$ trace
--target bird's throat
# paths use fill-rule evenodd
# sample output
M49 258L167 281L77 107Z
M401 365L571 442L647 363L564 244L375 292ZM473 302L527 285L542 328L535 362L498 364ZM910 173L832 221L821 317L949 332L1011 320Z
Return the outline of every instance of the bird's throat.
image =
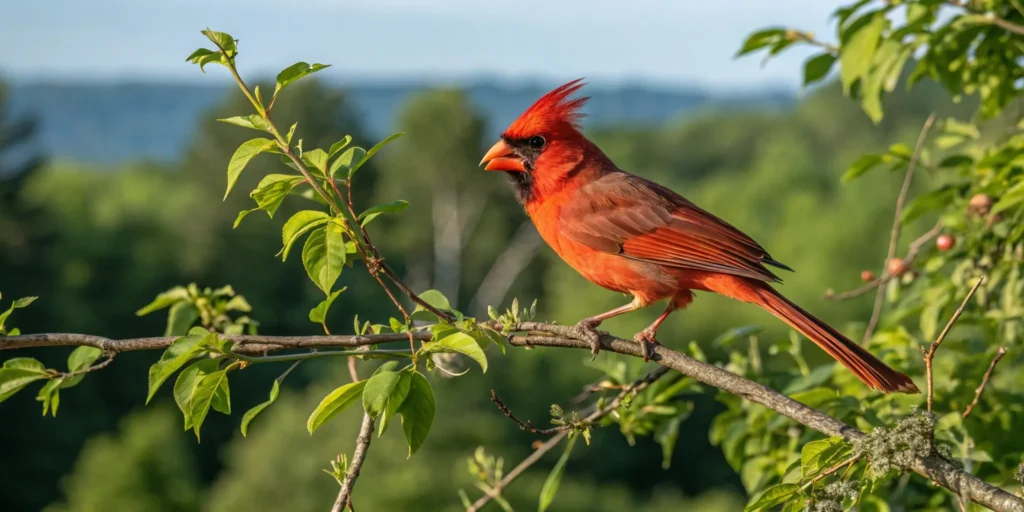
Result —
M517 202L524 206L529 202L533 195L533 190L534 184L531 172L506 172L510 186L512 187Z

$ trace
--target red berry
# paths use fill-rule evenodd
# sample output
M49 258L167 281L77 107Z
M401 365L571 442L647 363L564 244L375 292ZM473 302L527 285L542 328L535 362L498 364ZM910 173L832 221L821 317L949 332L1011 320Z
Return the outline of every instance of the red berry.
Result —
M863 270L860 275L862 281L867 282L873 281L875 278L875 276L873 272L869 270Z
M899 258L892 258L887 261L887 269L889 274L895 276L899 276L903 274L907 269L905 264L903 260Z
M955 239L951 235L945 234L941 234L936 240L936 246L940 252L945 252L951 250L955 245Z
M988 212L992 205L992 200L987 194L979 193L971 197L969 201L969 206L971 210L980 214L984 214Z

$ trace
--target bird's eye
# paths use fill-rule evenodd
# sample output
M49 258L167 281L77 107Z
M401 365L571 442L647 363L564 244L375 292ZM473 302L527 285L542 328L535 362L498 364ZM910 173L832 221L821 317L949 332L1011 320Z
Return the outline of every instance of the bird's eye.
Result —
M540 136L533 136L528 141L528 145L532 148L537 149L541 149L545 145L545 141L544 137Z

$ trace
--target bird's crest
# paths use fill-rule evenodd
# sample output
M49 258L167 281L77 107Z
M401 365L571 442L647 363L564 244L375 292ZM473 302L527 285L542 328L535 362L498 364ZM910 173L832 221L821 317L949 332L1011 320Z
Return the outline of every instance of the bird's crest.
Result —
M579 121L586 115L580 112L589 97L569 98L586 84L580 78L565 84L549 92L540 98L509 126L504 135L510 138L522 138L549 131L580 130Z

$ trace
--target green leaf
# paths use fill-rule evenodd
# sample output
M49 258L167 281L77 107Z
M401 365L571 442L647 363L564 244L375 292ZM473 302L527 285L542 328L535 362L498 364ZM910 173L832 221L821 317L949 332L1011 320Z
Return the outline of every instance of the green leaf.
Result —
M429 433L435 413L435 401L430 382L419 372L414 371L411 377L410 388L406 398L399 408L398 412L402 417L402 426L409 448L410 458L422 445Z
M784 28L773 27L773 28L764 29L753 33L746 39L738 52L734 56L734 58L747 54L775 43L785 36L786 32Z
M369 379L363 391L362 398L363 406L366 413L375 418L381 414L385 409L389 398L401 379L399 373L392 371L378 371Z
M68 365L69 371L73 372L83 370L87 368L101 356L103 351L98 348L87 346L79 346L68 356Z
M399 380L388 397L380 419L379 420L378 437L384 434L389 426L390 420L398 411L406 399L411 388L412 380L412 372L403 371L399 373Z
M439 291L434 289L430 289L419 294L420 299L437 309L444 311L445 310L451 310L450 301ZM417 304L413 313L423 311L427 311L422 305Z
M138 316L143 316L158 310L166 308L177 302L191 300L186 288L182 286L177 286L165 292L160 293L153 301L134 313Z
M176 339L163 353L160 360L151 366L149 370L149 388L146 403L150 401L164 381L176 371L205 350L203 342L205 338L216 337L216 333L209 333L199 327L191 331L189 335Z
M244 210L240 211L233 224L233 229L237 228L240 224L243 219L251 213L260 210L260 208L254 208L252 209Z
M184 335L199 317L199 312L197 308L189 302L177 302L171 306L165 331L164 336L180 336Z
M337 222L330 222L323 228L319 228L311 232L304 245L302 255L303 264L311 280L326 294L330 293L341 272L346 260L346 253L343 227Z
M343 149L351 142L352 138L350 135L346 135L343 139L333 144L329 149L328 154L328 159L332 158L339 152Z
M52 417L56 417L60 400L59 395L59 391L64 378L53 378L42 386L36 400L42 402L42 414L45 418L48 412L52 412Z
M200 32L204 35L222 50L226 52L229 56L234 54L237 51L235 39L227 33L219 32L207 28Z
M991 208L991 212L993 215L1014 207L1024 202L1024 181L1020 181L1015 185L1007 190Z
M842 45L840 52L840 77L845 93L849 94L852 86L856 81L863 78L869 69L879 42L881 34L887 24L887 20L883 13L876 13L865 25L854 33L848 42Z
M805 87L826 77L836 61L836 57L830 53L823 53L807 60L804 66L804 76L803 83Z
M202 359L192 364L181 372L176 379L173 390L174 399L180 410L182 411L184 419L184 430L192 429L191 407L190 403L198 382L199 378L218 369L220 362L218 359Z
M808 442L801 450L801 465L804 476L814 473L819 469L816 464L816 462L821 453L827 450L836 443L831 438Z
M277 76L274 96L276 97L280 91L292 83L308 75L331 66L329 65L315 63L311 65L305 62L298 62L281 71Z
M50 374L46 372L45 368L41 362L31 358L15 358L4 362L3 366L0 370L0 403L9 398L29 384L35 381L50 378Z
M271 124L262 116L258 114L253 114L246 116L236 116L228 118L224 118L218 119L218 121L243 127L253 129L269 132L271 128Z
M395 133L375 145L365 153L359 161L349 168L348 177L349 179L375 154L386 145L404 134L405 133Z
M864 174L885 161L882 155L872 154L868 155L863 155L857 159L851 167L845 172L841 178L843 182L848 182Z
M224 306L225 311L230 311L251 312L252 308L246 299L243 296L239 295L231 298Z
M356 147L351 147L339 156L332 162L328 171L329 176L333 177L340 169L345 168L350 169L356 152L367 153L362 148Z
M853 449L847 444L839 437L832 437L827 439L815 441L806 444L801 452L801 468L804 478L809 478L839 462L842 458L848 456Z
M566 447L559 459L543 484L539 498L538 511L545 512L553 501L558 489L565 470L566 465L576 441L576 435L570 434L568 440Z
M278 379L273 382L268 400L257 405L248 410L243 416L241 424L241 432L244 438L247 434L248 426L257 415L276 401L280 392L280 379Z
M309 313L309 319L311 322L320 324L325 322L327 313L333 302L341 293L347 289L347 287L342 287L342 288L331 293L313 309Z
M358 217L364 227L367 225L378 216L384 213L399 213L405 210L408 206L408 202L404 200L397 200L390 203L374 206L361 213Z
M275 144L272 140L265 138L255 138L241 144L236 150L229 161L227 172L227 188L224 197L226 199L241 173L252 159L257 155L263 152L274 148Z
M330 220L330 216L325 212L313 210L304 210L296 213L285 223L282 229L282 239L283 247L280 252L283 261L285 261L293 244L304 234L314 228L324 224Z
M84 346L79 346L68 356L68 368L71 373L78 371L84 370L92 365L102 354L102 350L94 347ZM82 374L61 380L60 388L65 389L73 387L79 384L86 375Z
M424 344L425 347L429 346L448 349L444 351L458 352L475 360L481 367L483 372L487 371L488 366L486 357L480 345L474 338L467 334L462 332L458 332L449 335L436 342Z
M334 390L323 399L307 420L307 428L311 435L324 423L358 401L361 397L368 381L364 380L358 382L346 384Z
M15 300L8 309L0 314L0 332L1 332L8 317L12 314L14 310L26 307L35 301L38 298L33 296L31 297L25 297Z
M755 500L744 508L744 512L753 512L782 504L788 500L800 490L800 484L779 484L768 489Z
M260 209L267 211L271 218L285 198L293 189L305 180L302 176L279 174L270 174L263 178L257 187L250 195L256 202Z
M221 381L220 385L215 393L212 400L211 405L214 410L226 415L231 415L231 403L229 383L227 377Z
M219 63L221 57L220 53L204 48L199 48L187 57L186 58L186 62L199 65L202 72L205 72L204 66L207 64L212 62Z
M302 161L308 166L314 168L322 173L326 173L326 167L328 156L326 152L319 148L315 148L304 152L301 157Z
M203 423L214 400L215 395L222 389L223 381L227 379L227 369L212 372L197 377L195 388L189 401L190 415L192 422L192 426L198 441L200 440L200 430Z
M889 70L899 58L901 54L902 45L898 40L886 39L878 46L873 59L876 65L870 72L866 72L861 84L860 92L862 109L876 125L883 118L883 111L881 101L881 94L886 82L890 79Z
M677 440L681 423L687 419L692 413L694 406L692 402L687 402L680 408L680 412L657 427L654 436L655 441L662 446L662 468L668 470L671 464L671 460ZM681 382L687 380L681 378Z

